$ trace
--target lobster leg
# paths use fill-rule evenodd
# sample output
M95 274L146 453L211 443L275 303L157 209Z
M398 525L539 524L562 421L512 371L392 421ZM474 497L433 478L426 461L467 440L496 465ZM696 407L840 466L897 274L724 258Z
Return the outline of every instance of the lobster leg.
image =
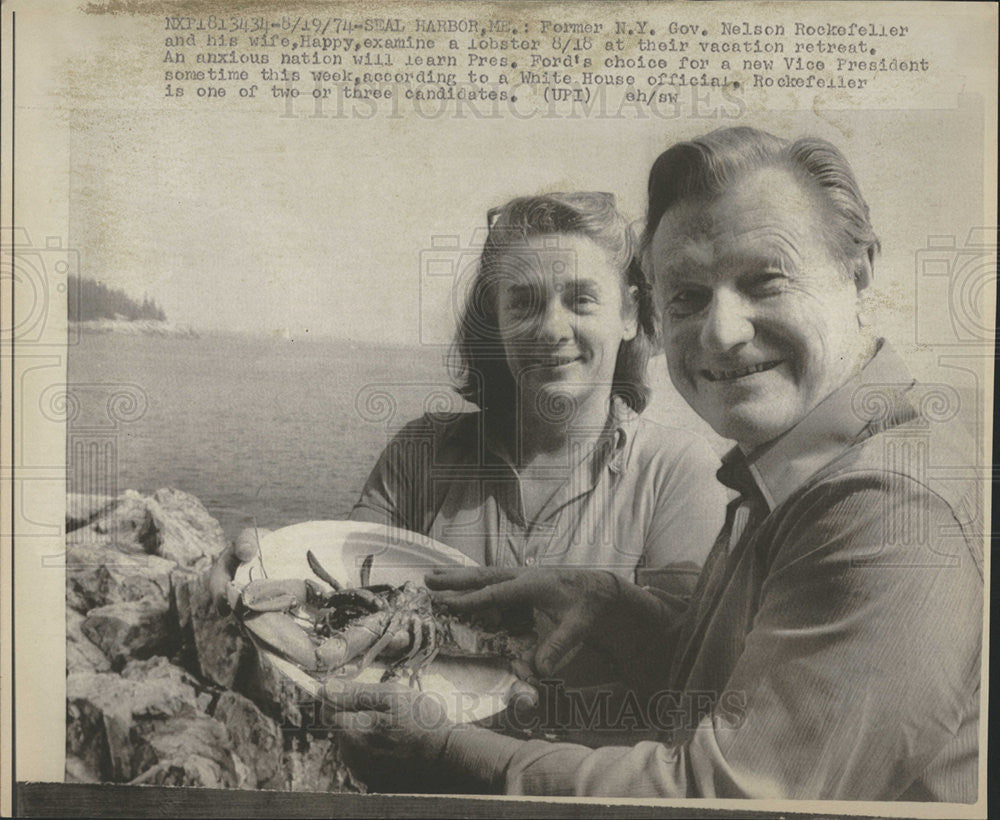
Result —
M360 575L361 587L369 587L371 570L374 559L374 554L370 554L365 557L362 563L360 571Z
M410 649L406 656L399 661L397 665L404 666L408 666L410 661L421 652L425 644L424 640L426 636L426 623L422 623L416 616L412 615L408 619L408 623L410 635ZM420 632L418 636L418 628Z
M332 577L320 563L311 550L307 550L306 557L310 567L316 576L326 583L336 591L341 591L342 585L334 578Z
M381 652L389 646L403 625L401 614L397 613L392 617L387 628L380 638L369 648L363 657L361 663L361 668L365 668L375 660Z
M418 689L422 689L419 676L424 667L430 664L438 653L436 625L432 619L426 619L421 622L421 630L420 651L410 656L406 665L410 672L410 679L417 684Z

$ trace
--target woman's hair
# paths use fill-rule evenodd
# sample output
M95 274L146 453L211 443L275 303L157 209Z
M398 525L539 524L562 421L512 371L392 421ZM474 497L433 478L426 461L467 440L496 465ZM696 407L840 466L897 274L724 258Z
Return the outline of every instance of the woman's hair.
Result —
M751 172L769 167L786 169L816 197L830 218L824 221L825 238L829 248L845 266L845 274L854 276L850 266L863 252L871 262L881 246L872 226L868 206L862 195L849 162L835 146L823 139L810 137L789 141L751 127L734 127L716 130L692 140L676 144L661 154L653 164L648 180L648 207L640 254L643 261L665 211L683 200L713 199Z
M637 311L637 332L634 338L620 344L610 392L640 413L649 401L650 389L646 381L646 366L657 340L657 322L650 284L635 258L636 240L629 224L617 210L612 194L576 192L549 194L517 198L489 212L489 230L456 333L449 362L456 388L462 397L482 408L510 412L514 409L517 387L506 360L497 320L497 285L502 276L501 257L513 251L524 250L530 237L559 234L586 237L601 248L621 278L623 297L632 287Z

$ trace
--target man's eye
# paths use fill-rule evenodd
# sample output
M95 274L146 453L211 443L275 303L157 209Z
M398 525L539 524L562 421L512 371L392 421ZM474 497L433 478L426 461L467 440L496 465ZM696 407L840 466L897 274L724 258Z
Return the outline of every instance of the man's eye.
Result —
M598 299L593 294L583 293L577 293L572 296L571 301L572 307L576 310L590 310L598 304Z
M751 284L750 290L753 294L761 296L777 295L783 292L787 278L784 274L776 273L769 273L756 278Z
M667 304L668 311L671 315L678 316L686 316L697 312L703 308L707 303L708 299L706 295L694 289L686 289L677 292L670 297Z

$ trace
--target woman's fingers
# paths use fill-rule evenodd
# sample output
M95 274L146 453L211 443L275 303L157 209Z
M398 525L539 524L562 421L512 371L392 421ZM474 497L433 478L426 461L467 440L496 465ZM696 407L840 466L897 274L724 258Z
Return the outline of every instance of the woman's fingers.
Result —
M259 554L260 546L260 541L271 531L267 529L256 527L249 527L241 531L234 542L233 551L236 557L239 562L246 562L251 560Z
M509 705L516 711L525 711L537 708L539 703L539 693L535 687L523 680L517 679L511 686L508 692L507 699Z
M237 568L243 563L253 560L259 553L259 539L271 531L263 528L245 528L233 542L229 543L216 559L211 568L208 580L209 591L219 613L226 616L233 607L236 595L232 594L231 583Z
M332 714L329 719L331 728L345 732L349 737L352 733L359 737L376 729L381 712L371 711L343 711Z
M233 573L237 564L236 557L230 544L216 559L211 568L208 580L208 585L211 597L220 613L224 615L228 613L231 607L227 593L227 589L232 579Z
M366 684L346 683L333 679L325 683L320 694L331 708L339 712L385 711L391 710L394 699L410 693L408 688L397 683L375 684Z

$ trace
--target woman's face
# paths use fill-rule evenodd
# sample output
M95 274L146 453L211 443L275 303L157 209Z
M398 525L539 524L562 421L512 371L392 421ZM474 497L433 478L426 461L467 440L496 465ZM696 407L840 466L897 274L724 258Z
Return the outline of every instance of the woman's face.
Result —
M507 362L523 402L541 414L558 406L560 418L567 418L565 400L572 400L577 411L589 401L607 401L621 343L635 337L637 330L636 307L631 294L625 291L620 274L611 264L603 250L592 239L576 235L550 234L530 237L525 245L502 254L498 260L497 313L499 330Z

